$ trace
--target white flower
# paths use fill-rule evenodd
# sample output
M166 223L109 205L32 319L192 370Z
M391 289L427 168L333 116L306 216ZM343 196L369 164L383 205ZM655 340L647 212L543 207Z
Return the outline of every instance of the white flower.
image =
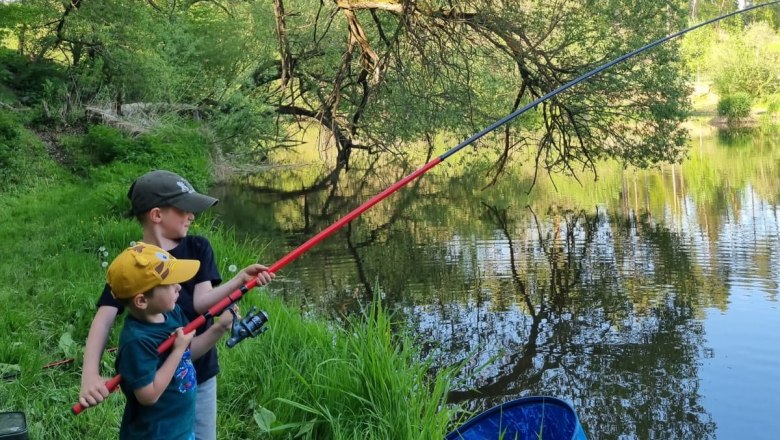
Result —
M135 241L131 241L129 244L130 247L134 247L136 244L136 242Z
M232 273L235 273L237 270L237 266L235 264L231 264L228 268L228 271Z
M103 261L101 264L101 265L103 268L107 268L108 267L108 263L107 261Z

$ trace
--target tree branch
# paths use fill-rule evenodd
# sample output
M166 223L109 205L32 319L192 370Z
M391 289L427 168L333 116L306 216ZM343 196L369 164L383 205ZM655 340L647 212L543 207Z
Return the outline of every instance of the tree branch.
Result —
M359 10L381 10L401 14L403 13L404 7L403 3L391 0L387 1L373 1L351 0L335 0L336 5L339 9L352 11Z

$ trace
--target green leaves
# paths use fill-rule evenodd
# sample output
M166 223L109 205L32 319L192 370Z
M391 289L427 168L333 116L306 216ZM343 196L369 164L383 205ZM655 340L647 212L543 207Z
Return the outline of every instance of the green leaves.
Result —
M275 414L271 411L262 407L260 407L255 409L253 417L258 426L263 433L270 433L272 429L273 425L276 420Z
M743 118L750 115L752 102L752 98L749 94L742 92L738 92L733 94L722 97L718 103L718 115L726 117L730 122L739 118Z
M73 339L70 332L66 331L61 335L59 339L58 346L62 353L67 357L74 357L78 353L80 349L79 345Z
M527 0L513 3L478 0L471 2L421 1L403 9L392 7L400 2L321 2L316 0L284 1L285 14L279 16L270 2L150 2L139 4L115 1L61 3L54 0L30 0L29 14L16 14L15 22L41 31L25 35L24 50L57 59L68 67L68 86L49 100L63 100L62 111L74 111L87 102L101 104L104 108L134 102L188 103L207 110L205 122L216 146L226 153L266 151L298 141L312 124L323 129L322 141L335 145L339 162L349 162L350 151L360 149L371 155L425 153L437 136L463 139L514 110L596 66L683 26L688 14L679 2L669 5L650 0L612 0L605 2L547 2ZM550 172L571 173L601 157L616 157L639 165L677 158L682 145L677 130L687 107L687 92L679 54L675 45L664 45L641 57L619 66L571 90L534 112L511 123L506 130L484 140L487 160L521 160L516 153L522 149L538 150L538 166Z
M712 55L710 67L717 92L722 95L743 92L757 98L780 92L780 85L777 81L780 71L780 37L765 23L757 23L747 27L744 31L736 30L730 33L720 35L720 41L711 46Z

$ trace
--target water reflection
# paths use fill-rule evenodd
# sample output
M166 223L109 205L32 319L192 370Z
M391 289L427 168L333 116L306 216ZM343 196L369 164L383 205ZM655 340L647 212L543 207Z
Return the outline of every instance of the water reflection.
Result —
M504 242L510 264L485 273L483 277L502 280L470 298L453 298L438 307L415 306L407 313L426 341L443 341L436 356L446 364L464 361L477 354L467 365L468 381L450 398L472 409L480 409L520 395L547 394L562 396L574 402L586 427L600 438L712 438L715 426L699 401L696 363L704 342L701 322L695 319L697 303L689 293L702 287L683 262L688 258L669 232L644 221L622 222L605 214L551 214L549 220L540 224L534 218L521 225L522 233L510 234L502 220L499 229L522 240ZM653 293L654 278L667 278L658 268L677 265L676 278L694 280L676 287L672 278L663 283L665 291ZM516 297L516 301L502 304L492 298ZM499 357L486 369L478 368L494 355Z
M686 163L651 171L623 171L619 165L603 165L599 182L580 185L562 178L553 184L542 181L527 195L532 173L520 168L493 187L481 192L480 177L452 165L419 181L377 206L284 269L284 282L274 284L279 294L306 300L307 304L338 317L358 309L373 297L373 286L380 286L388 302L415 332L438 367L467 361L462 383L449 399L467 409L478 410L520 395L549 394L572 400L591 438L618 439L730 438L749 432L752 438L771 438L780 428L774 409L780 398L780 351L769 328L780 330L780 312L777 308L780 237L778 198L780 155L775 131L721 140L712 133L702 133ZM273 261L406 174L382 172L350 172L353 177L327 181L311 170L289 170L286 175L270 174L241 185L218 188L220 220L263 240L270 240ZM751 394L744 395L739 405L724 405L722 399L734 397L720 383L736 375ZM739 338L708 330L709 325L738 325L749 337ZM759 419L765 429L757 432L741 421ZM773 395L772 405L764 406L751 396ZM312 189L301 182L330 182Z

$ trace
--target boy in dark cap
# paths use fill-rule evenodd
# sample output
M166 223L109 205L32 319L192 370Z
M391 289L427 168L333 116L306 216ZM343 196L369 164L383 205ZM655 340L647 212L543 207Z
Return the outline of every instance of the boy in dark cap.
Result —
M197 214L216 204L219 200L199 193L182 177L169 171L156 170L139 177L131 186L128 192L133 214L143 227L143 242L155 245L165 250L178 259L198 260L201 265L192 280L183 283L177 302L188 320L197 318L220 300L252 279L257 277L259 286L266 284L275 276L264 265L254 264L246 267L230 280L223 283L217 268L212 247L205 237L187 235L189 227ZM109 394L103 377L99 373L100 361L112 325L117 315L123 312L125 307L112 296L110 288L107 284L98 303L98 310L92 322L86 344L79 401L85 407L97 405ZM216 440L216 376L219 370L216 350L212 348L194 363L198 382L195 434L197 440ZM214 320L208 319L206 324L197 330L198 335L208 330ZM223 319L230 321L231 315L225 311Z

